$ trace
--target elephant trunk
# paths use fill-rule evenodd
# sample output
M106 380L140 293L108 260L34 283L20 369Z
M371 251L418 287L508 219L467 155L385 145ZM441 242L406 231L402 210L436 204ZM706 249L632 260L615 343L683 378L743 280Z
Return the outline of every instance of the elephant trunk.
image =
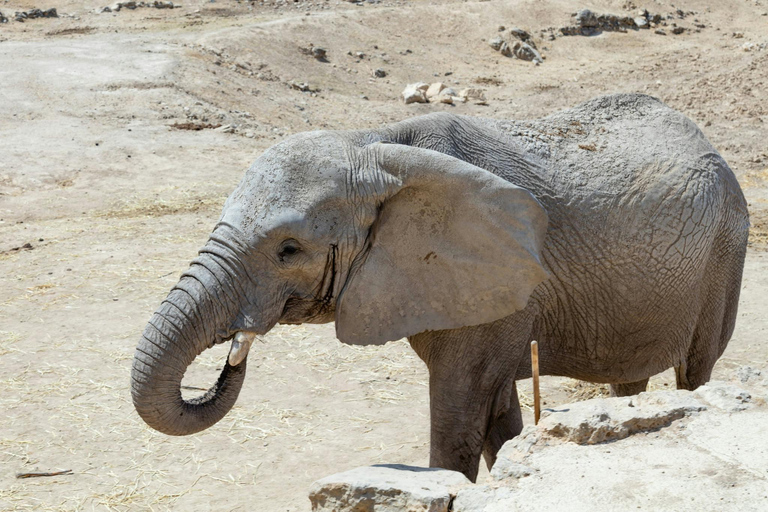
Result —
M151 318L144 331L135 353L132 369L132 397L137 412L150 427L169 435L188 435L204 430L222 419L235 403L244 380L247 362L243 359L234 367L227 361L217 381L203 396L190 400L183 400L181 393L181 382L187 368L200 353L230 335L229 330L240 309L240 303L236 294L235 271L208 250L195 261Z

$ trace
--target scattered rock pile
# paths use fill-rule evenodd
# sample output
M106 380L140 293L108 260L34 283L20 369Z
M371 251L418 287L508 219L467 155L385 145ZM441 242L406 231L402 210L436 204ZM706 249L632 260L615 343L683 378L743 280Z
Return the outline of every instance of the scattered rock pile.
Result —
M118 12L123 9L133 10L139 8L173 9L182 6L176 5L171 1L162 1L158 0L153 2L138 2L130 0L132 1L120 2L116 3L111 6L107 6L102 8L98 11L99 13Z
M524 502L531 510L625 510L636 506L638 495L625 490L635 488L639 479L644 485L644 502L648 509L665 508L669 494L684 488L687 509L707 509L717 497L722 510L742 510L743 502L757 499L768 500L762 471L768 447L762 436L768 412L764 397L768 389L766 371L744 366L738 370L735 383L713 381L695 391L668 391L644 393L632 397L592 399L547 410L537 426L530 425L501 448L486 483L471 484L459 472L394 465L381 465L347 471L315 482L309 493L314 512L385 512L407 510L426 510L434 512L496 512L519 509ZM724 460L729 466L723 474ZM594 496L600 496L600 507Z
M665 31L661 28L669 25L673 34L681 34L688 29L668 20L683 19L695 12L685 12L679 9L675 13L665 16L650 13L647 9L641 9L633 16L624 16L612 14L598 14L587 9L583 9L574 14L575 25L562 27L558 30L562 35L569 36L577 35L588 36L596 35L604 31L625 32L629 30L637 30L654 28L655 34L666 35ZM697 31L705 26L694 19L695 26Z
M489 45L495 50L499 52L506 57L515 57L522 60L531 61L538 65L543 62L543 58L539 52L531 35L523 29L517 28L511 28L509 32L508 40L501 36L496 36L489 41ZM505 30L502 26L500 31Z
M38 18L57 18L58 14L56 8L51 8L44 10L36 8L27 11L15 12L14 20L18 22L23 22L27 20ZM9 20L0 13L0 22L5 23Z
M458 93L453 89L440 82L429 84L422 82L417 82L406 86L402 93L405 104L416 103L431 103L429 102L449 104L472 102L481 105L487 104L483 89L467 88L462 90Z

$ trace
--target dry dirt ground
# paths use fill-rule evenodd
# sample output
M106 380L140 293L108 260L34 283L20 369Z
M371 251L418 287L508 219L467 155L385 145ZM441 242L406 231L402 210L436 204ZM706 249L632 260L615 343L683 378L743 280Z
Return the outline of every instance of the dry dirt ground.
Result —
M715 373L747 363L763 368L768 360L765 313L768 302L768 53L768 0L608 1L406 1L352 4L335 0L243 2L187 0L177 9L144 8L97 14L105 2L85 0L40 3L0 0L0 11L10 19L0 30L0 510L307 510L306 490L312 481L338 471L379 462L426 465L428 461L427 377L425 368L403 340L378 348L348 347L336 341L332 325L276 328L250 356L249 374L235 409L214 428L192 437L172 438L150 431L134 412L129 395L129 374L135 343L147 319L204 243L226 197L249 164L263 150L292 133L306 130L366 128L434 111L502 118L536 118L606 92L637 91L653 94L695 120L734 169L750 202L753 226L736 332ZM663 36L647 30L545 40L539 30L569 24L571 12L584 8L622 14L644 7L667 16L681 8L685 18L669 20L692 30ZM488 105L404 105L398 95L407 82L441 80L456 88L485 88ZM539 66L501 56L487 45L501 25L531 30L546 60ZM555 404L602 391L567 379L543 378L545 401ZM202 355L184 382L191 388L208 387L226 355L224 346ZM13 22L13 13L56 6L60 17ZM17 480L16 473L72 470L72 475ZM299 49L313 45L327 48L328 62L319 62ZM652 389L671 385L668 372L652 380ZM296 90L289 82L306 82L314 92ZM373 78L376 68L384 69L387 77ZM528 406L530 384L521 385Z

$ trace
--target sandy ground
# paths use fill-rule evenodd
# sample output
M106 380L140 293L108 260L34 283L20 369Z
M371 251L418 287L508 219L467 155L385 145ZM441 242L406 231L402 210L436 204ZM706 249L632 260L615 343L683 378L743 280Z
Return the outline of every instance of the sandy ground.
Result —
M647 2L595 1L384 2L358 5L332 0L289 2L191 1L172 11L149 8L97 14L104 3L90 0L41 3L2 0L0 11L11 19L15 11L56 6L60 17L0 25L0 510L307 510L306 488L314 480L348 468L382 462L426 465L428 460L427 369L403 341L376 348L348 347L336 341L332 325L276 328L250 356L248 377L236 407L222 422L202 434L175 439L150 431L134 413L128 389L134 345L146 321L205 241L225 199L251 161L266 148L290 134L305 130L371 127L434 111L502 118L535 118L603 93L637 90L657 96L695 120L734 169L750 202L753 226L736 331L715 375L747 363L763 368L768 358L765 315L768 286L768 52L767 0ZM571 13L584 6L601 12L628 13L644 6L654 13L694 12L673 21L692 30L666 37L646 31L544 40L538 30L569 24ZM488 105L405 105L397 98L406 82L441 80L456 88L485 88ZM542 65L505 58L487 46L502 24L532 31L546 59ZM545 401L552 404L595 395L602 390L565 379L544 378ZM203 354L185 378L185 386L205 388L212 382L226 354L223 347ZM70 470L73 475L17 480L17 472ZM329 62L320 62L300 51L312 45L326 47ZM671 386L670 371L651 380L652 390ZM315 92L297 91L289 82L307 82ZM530 405L530 383L521 385L524 404ZM379 67L388 73L383 79L372 76ZM211 129L232 124L234 132Z

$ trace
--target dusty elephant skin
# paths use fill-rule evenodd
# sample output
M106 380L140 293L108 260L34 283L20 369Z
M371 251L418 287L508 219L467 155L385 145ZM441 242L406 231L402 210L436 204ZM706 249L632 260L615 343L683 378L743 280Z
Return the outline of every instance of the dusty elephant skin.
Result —
M349 344L379 344L406 336L430 371L431 466L458 470L474 481L482 453L490 466L502 444L523 429L514 380L530 376L529 341L539 340L542 373L611 384L615 395L627 395L644 390L648 377L675 366L678 388L694 389L707 381L734 328L749 223L746 203L732 171L692 122L651 97L640 95L605 96L540 120L515 123L434 113L377 130L300 133L269 149L256 161L228 200L211 238L148 323L133 361L132 394L137 411L151 427L174 436L202 431L223 417L235 401L245 374L245 359L254 336L268 332L276 323L336 323L337 338ZM237 337L219 382L204 397L185 403L178 388L186 368L205 348Z

